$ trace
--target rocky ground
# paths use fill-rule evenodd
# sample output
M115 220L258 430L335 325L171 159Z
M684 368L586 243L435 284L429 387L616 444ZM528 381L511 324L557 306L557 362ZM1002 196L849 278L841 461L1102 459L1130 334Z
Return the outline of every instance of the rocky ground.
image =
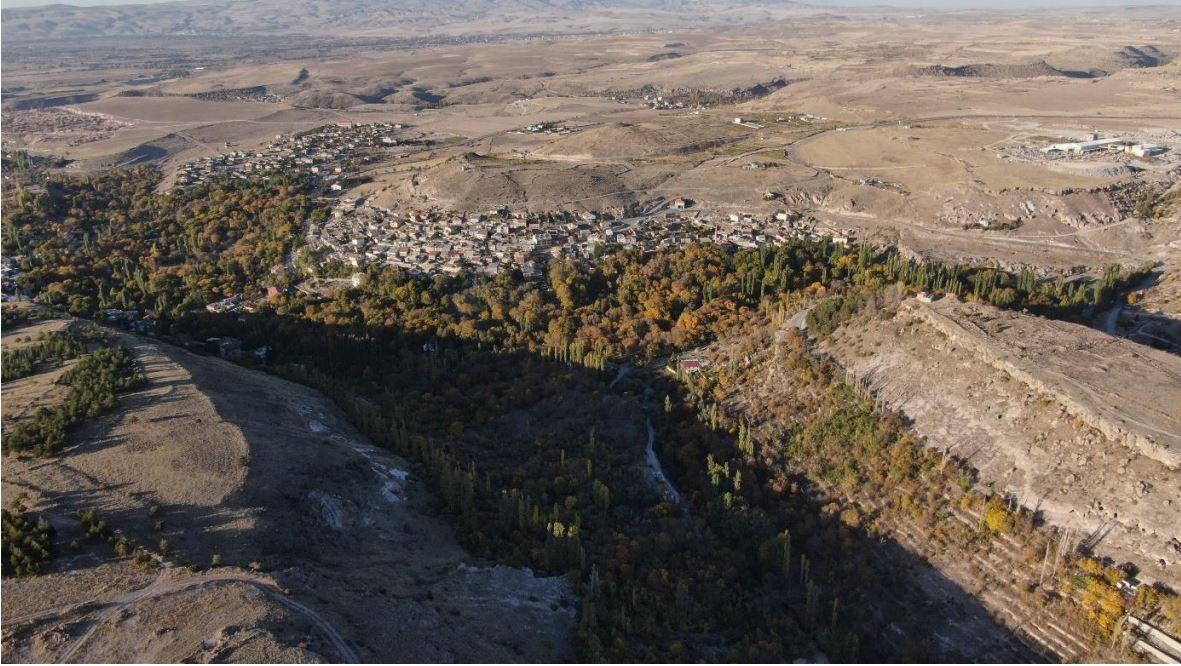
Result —
M1075 605L1057 593L1068 586L1060 585L1052 567L1045 565L1046 537L1021 534L991 535L984 527L983 506L951 497L914 496L919 510L898 510L899 498L891 492L833 482L809 475L809 494L823 511L841 511L849 507L865 519L862 525L877 537L875 555L888 563L899 586L892 597L882 602L888 615L892 604L902 609L884 637L904 635L898 625L909 622L922 627L939 659L972 662L1024 662L1041 659L1071 663L1083 661L1119 661L1124 657L1092 638L1093 628L1080 620ZM796 420L807 421L814 413L810 403L816 391L794 368L797 348L788 342L798 324L789 320L782 326L766 323L747 328L742 335L725 337L698 351L710 364L704 374L718 378L713 394L727 414L749 424L758 442L775 443L788 437ZM1075 544L1081 535L1065 532L1045 531L1054 549L1069 538Z
M904 414L928 444L965 460L980 472L980 480L1015 496L1023 504L1040 512L1049 523L1076 529L1098 554L1132 562L1143 570L1142 578L1177 585L1181 577L1181 543L1177 542L1176 520L1181 483L1177 470L1181 425L1176 405L1181 404L1181 358L1081 326L946 299L930 305L908 300L891 316L861 319L843 327L822 345L885 405Z
M557 661L568 657L577 602L562 579L536 578L529 570L490 566L469 558L434 511L431 500L406 462L371 445L317 392L265 374L141 338L124 336L149 379L147 387L122 397L120 409L85 426L75 445L55 460L6 460L3 470L5 500L23 492L31 513L48 517L57 529L57 558L44 576L3 581L4 657L6 661ZM85 542L75 551L67 544L81 535L74 511L91 508L116 531L153 550L162 537L170 542L169 566L159 575L115 558L109 544Z

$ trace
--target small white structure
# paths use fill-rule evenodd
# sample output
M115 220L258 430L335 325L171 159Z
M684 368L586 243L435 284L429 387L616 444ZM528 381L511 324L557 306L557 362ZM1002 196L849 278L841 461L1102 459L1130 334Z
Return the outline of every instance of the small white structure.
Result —
M1166 151L1165 147L1154 144L1135 144L1127 147L1127 152L1137 157L1149 157L1162 154Z
M733 121L735 125L736 124L743 124L744 122L743 118L741 117L735 117Z

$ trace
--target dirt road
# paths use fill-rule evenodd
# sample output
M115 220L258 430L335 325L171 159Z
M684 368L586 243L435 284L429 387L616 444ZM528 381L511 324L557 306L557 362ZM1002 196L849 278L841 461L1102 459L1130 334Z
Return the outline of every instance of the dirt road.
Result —
M327 622L315 611L300 603L288 598L273 580L237 569L220 569L192 578L173 579L172 569L164 568L151 584L110 601L79 604L48 609L35 614L7 620L7 624L14 625L54 616L91 605L96 605L102 608L85 631L79 636L58 656L57 663L70 663L98 629L113 615L124 608L143 601L213 584L229 582L245 583L253 586L284 606L300 614L317 627L336 652L335 658L343 663L359 663L359 657L332 625Z

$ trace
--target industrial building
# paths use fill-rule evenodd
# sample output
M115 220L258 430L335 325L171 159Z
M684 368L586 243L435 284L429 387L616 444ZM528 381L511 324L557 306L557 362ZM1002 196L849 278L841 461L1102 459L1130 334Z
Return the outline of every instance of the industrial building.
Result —
M1094 152L1119 146L1125 146L1135 142L1122 138L1110 138L1108 139L1096 139L1087 141L1053 144L1042 149L1042 153L1051 153L1060 152L1068 154L1081 154Z
M1114 138L1100 139L1094 136L1091 140L1053 144L1041 149L1042 153L1049 155L1059 153L1070 155L1079 155L1097 152L1104 150L1129 153L1137 157L1149 157L1164 153L1166 149L1162 146L1151 144L1144 144L1128 138Z

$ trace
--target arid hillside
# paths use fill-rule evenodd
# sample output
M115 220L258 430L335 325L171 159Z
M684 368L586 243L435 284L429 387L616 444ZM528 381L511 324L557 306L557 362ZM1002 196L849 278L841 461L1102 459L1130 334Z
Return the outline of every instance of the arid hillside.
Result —
M560 23L565 31L574 32L593 24L605 27L635 27L645 19L688 22L691 18L713 22L741 23L745 12L780 12L797 5L793 2L729 2L719 7L697 1L685 3L662 0L600 0L592 3L521 0L506 2L449 0L440 4L418 0L367 0L347 3L313 0L294 4L269 0L248 3L192 0L162 6L150 4L109 7L83 7L55 6L4 10L4 31L18 39L63 39L83 37L178 36L241 34L334 34L339 36L392 31L403 35L413 31L476 34L505 29L504 22L523 33L542 24ZM586 5L591 5L595 11L588 13Z
M708 401L709 419L736 428L756 457L772 459L784 448L796 454L775 468L786 488L804 487L823 514L863 527L900 547L882 552L892 566L898 590L892 601L908 608L897 620L920 618L940 648L960 649L968 661L1012 658L996 632L1003 626L1026 648L1053 662L1108 661L1108 639L1096 639L1096 598L1077 590L1078 574L1058 567L1078 549L1121 565L1130 561L1142 581L1176 585L1175 498L1179 492L1175 471L1123 443L1114 442L1062 405L1063 396L1040 392L975 355L962 337L944 334L915 311L919 305L909 298L894 315L901 291L889 288L878 300L818 344L807 342L799 330L808 312L784 310L697 350L668 368ZM929 469L903 484L881 482L897 459L858 469L848 458L874 455L864 442L875 435L867 414L893 418L909 433L903 440L928 451ZM1130 361L1109 349L1107 364L1133 363L1144 388L1135 394L1152 404L1176 399L1176 383L1161 385L1175 373L1175 358L1155 368L1156 357L1142 359L1134 343L1126 343ZM1170 413L1146 416L1130 398L1111 403L1155 427L1176 417ZM816 377L834 377L848 406L833 404L817 386ZM1035 338L1034 324L1013 325L1014 335L1050 346L1048 331ZM1001 323L1011 317L964 305L979 321ZM976 615L962 604L965 591L984 612ZM826 465L831 452L818 439L841 451L836 465ZM1102 381L1078 379L1090 390L1100 390ZM1080 350L1054 349L1048 354L1086 353ZM954 483L938 480L956 469Z
M846 324L822 344L881 403L904 414L927 445L963 460L979 471L981 482L991 483L1041 515L1048 522L1076 530L1097 553L1137 564L1144 578L1176 585L1181 579L1181 547L1176 530L1177 503L1181 488L1176 472L1181 433L1177 404L1181 404L1181 361L1177 356L1079 325L964 303L950 297L928 304L911 299L883 316L865 316Z
M18 498L31 514L44 517L55 527L58 553L42 576L4 580L4 657L6 661L555 661L567 656L576 603L563 580L537 578L528 570L484 565L469 558L431 507L431 502L406 462L376 448L348 424L333 405L317 392L225 361L128 335L121 336L147 377L147 386L123 396L117 411L87 423L59 459L7 459L3 469L4 499ZM115 557L111 544L86 538L76 512L90 512L113 531L152 551L163 567ZM19 398L5 382L5 409ZM5 330L5 348L24 330Z
M1175 100L1181 77L1176 7L1112 10L915 13L886 7L832 8L776 3L710 5L657 2L533 3L446 5L448 13L419 3L372 1L338 5L313 1L281 12L271 3L174 3L163 6L76 9L50 26L31 17L63 12L53 8L5 11L5 32L21 36L6 49L6 148L68 159L67 173L138 164L159 167L167 188L184 167L228 153L265 151L278 138L337 123L390 123L402 126L398 144L372 151L342 194L399 213L421 209L604 212L685 196L701 218L768 217L785 209L811 229L899 247L931 259L1051 271L1153 261L1174 268L1180 221L1163 194L1176 180L1181 143ZM1050 145L1096 136L1156 147L1153 155L1107 149L1078 155L1044 152ZM46 32L59 35L90 31L137 35L127 41L86 37L42 49L30 44ZM284 36L314 23L325 37L292 40ZM226 37L207 32L220 16ZM426 28L438 24L456 32L434 33ZM181 33L185 40L143 36Z

